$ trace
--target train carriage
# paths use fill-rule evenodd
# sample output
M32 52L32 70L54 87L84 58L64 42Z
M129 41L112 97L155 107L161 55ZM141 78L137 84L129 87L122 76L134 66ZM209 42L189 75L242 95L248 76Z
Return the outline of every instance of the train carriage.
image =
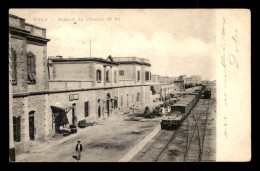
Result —
M211 91L210 90L206 90L205 92L204 90L204 98L206 99L210 99L211 97Z
M162 129L171 130L177 129L181 124L182 122L190 112L199 99L197 93L192 93L194 94L187 94L187 96L186 97L181 99L176 103L171 106L171 112L167 115L170 116L166 119L163 119L161 123L161 127Z
M176 115L173 114L169 116L168 115L167 119L163 119L161 123L161 129L166 130L174 130L178 128L180 127L178 126L180 126L182 122L183 116L181 115L176 114Z

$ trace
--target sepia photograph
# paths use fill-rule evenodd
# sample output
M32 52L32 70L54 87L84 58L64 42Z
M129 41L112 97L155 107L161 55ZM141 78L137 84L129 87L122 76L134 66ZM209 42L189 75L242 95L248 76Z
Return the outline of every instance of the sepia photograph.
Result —
M207 162L230 161L251 161L251 110L250 37L250 11L245 9L96 9L24 9L9 9L9 162Z

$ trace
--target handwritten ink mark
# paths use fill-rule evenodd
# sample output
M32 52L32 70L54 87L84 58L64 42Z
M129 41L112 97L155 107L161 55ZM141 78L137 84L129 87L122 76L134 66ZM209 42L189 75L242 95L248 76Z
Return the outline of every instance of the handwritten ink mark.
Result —
M239 69L238 64L238 60L236 56L232 54L229 54L229 63L232 65L236 64L237 69Z
M236 47L236 51L238 54L238 49L237 45L238 43L238 39L237 26L236 27L235 32L235 36L232 36L233 41L234 40Z
M224 35L225 37L225 18L223 16L223 20L222 33L222 39L225 40Z

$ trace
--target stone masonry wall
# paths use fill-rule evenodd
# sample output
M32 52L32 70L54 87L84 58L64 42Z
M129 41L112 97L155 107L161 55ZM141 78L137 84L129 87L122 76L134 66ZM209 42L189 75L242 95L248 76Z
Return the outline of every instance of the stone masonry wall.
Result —
M44 95L35 95L33 96L29 96L28 99L28 112L35 111L34 115L34 119L35 135L35 140L38 141L36 140L44 141L46 137L46 134L45 129L47 125L46 126L46 121L45 114L46 116L45 109L45 100Z

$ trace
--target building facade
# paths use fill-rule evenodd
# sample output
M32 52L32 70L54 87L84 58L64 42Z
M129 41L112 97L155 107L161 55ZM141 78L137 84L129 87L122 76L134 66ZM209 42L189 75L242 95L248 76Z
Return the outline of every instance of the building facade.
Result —
M133 105L136 108L143 109L151 104L158 94L165 97L169 94L174 92L174 84L166 84L156 83L158 92L153 94L152 87L154 84L150 70L151 65L149 60L143 58L133 57L113 57L109 56L107 59L97 58L64 58L60 56L52 57L47 58L47 43L51 40L46 38L46 29L26 23L24 19L13 15L9 15L9 48L10 80L12 95L10 99L12 102L11 113L12 121L10 124L13 129L11 132L14 143L16 153L26 152L29 147L30 141L44 141L58 133L62 122L67 126L72 125L77 126L80 120L92 121L110 117L130 110ZM66 117L66 122L62 120Z

